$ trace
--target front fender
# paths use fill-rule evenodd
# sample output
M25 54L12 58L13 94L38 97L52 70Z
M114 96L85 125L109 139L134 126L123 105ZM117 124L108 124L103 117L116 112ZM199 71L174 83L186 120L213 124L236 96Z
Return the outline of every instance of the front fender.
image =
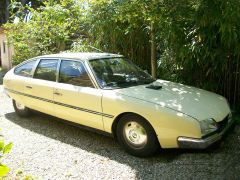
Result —
M197 138L201 138L201 132L200 127L198 121L184 114L150 102L148 102L131 97L116 93L115 91L108 90L103 92L102 107L104 113L113 115L113 118L103 117L104 128L106 132L112 133L112 127L114 122L119 115L130 112L137 114L143 117L151 124L157 135L160 144L162 148L174 148L178 147L177 138L180 136Z

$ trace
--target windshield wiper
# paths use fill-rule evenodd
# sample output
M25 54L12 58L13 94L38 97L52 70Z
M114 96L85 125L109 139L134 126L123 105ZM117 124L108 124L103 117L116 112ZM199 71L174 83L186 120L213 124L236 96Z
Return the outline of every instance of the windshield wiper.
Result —
M146 84L150 84L154 82L156 80L150 80L148 81L130 81L126 82L128 81L113 82L106 83L104 86L104 88L121 88L140 85Z
M126 87L134 85L138 85L138 82L134 81L126 82L127 81L123 81L119 82L110 82L105 84L104 87L105 88L110 88L108 87L113 88L119 88Z

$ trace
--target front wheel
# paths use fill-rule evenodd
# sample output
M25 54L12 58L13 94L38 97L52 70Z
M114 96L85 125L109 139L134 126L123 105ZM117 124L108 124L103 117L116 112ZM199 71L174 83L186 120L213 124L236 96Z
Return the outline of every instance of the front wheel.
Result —
M150 124L143 118L139 116L131 114L130 114L123 116L120 120L117 126L117 138L120 144L124 147L127 152L135 156L144 157L152 155L157 151L159 147L159 143L157 138L155 132Z
M13 105L14 109L18 116L19 115L21 117L27 117L31 114L30 109L25 106L21 103L17 102L18 101L13 100Z

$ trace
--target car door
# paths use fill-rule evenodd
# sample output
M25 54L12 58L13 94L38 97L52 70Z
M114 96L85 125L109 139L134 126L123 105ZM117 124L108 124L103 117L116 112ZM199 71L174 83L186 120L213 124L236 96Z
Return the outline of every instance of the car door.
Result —
M78 60L61 60L61 64L59 68L59 76L58 81L59 83L55 86L54 91L54 97L56 116L66 119L73 122L94 128L98 129L103 130L102 113L101 101L102 95L101 91L94 86L92 81L85 67L84 63Z
M39 111L48 114L54 115L53 91L54 86L56 85L56 81L57 69L59 61L58 59L40 59L38 64L36 68L32 79L28 79L26 82L25 94L29 95L25 98L25 103L31 108Z
M13 71L13 76L9 76L9 74L5 79L5 80L4 84L6 89L10 94L13 99L24 104L25 104L26 107L27 105L25 102L26 94L24 93L26 86L26 82L30 79L31 79L33 74L33 70L37 62L37 60L35 59L31 59L19 65L11 71Z

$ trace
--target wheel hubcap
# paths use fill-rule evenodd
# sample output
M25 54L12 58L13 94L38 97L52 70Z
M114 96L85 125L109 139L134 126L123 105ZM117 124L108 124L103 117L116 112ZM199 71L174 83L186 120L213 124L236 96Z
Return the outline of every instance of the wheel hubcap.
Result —
M129 121L124 127L124 136L127 141L127 142L135 147L140 147L144 146L147 142L147 134L144 128L138 123L134 121Z
M25 108L26 107L22 104L18 102L16 102L16 107L20 110L24 110Z

